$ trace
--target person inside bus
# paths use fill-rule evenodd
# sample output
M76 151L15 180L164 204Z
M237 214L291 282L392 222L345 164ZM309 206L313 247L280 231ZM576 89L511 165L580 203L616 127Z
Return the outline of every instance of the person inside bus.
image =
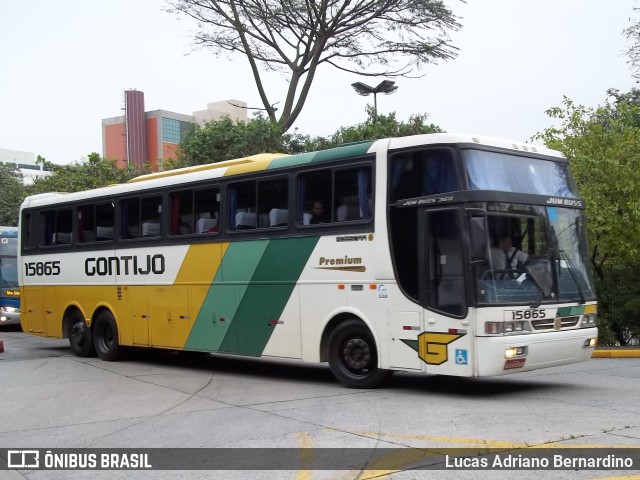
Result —
M325 223L329 222L324 205L324 200L317 200L313 202L312 212L312 216L309 224L316 224Z
M507 233L499 236L491 249L491 259L494 270L505 270L516 269L519 264L524 264L528 258L529 255L517 249L513 244L512 236Z

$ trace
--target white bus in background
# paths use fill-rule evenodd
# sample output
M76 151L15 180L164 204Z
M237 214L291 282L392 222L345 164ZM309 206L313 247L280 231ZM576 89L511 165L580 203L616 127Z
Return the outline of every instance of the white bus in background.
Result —
M328 362L335 377L347 387L368 388L378 386L393 370L462 376L493 376L589 360L597 339L596 299L586 246L584 205L571 178L567 160L555 151L511 141L456 134L431 134L366 142L300 155L264 154L225 162L146 175L122 185L69 194L49 194L26 198L20 211L20 282L22 290L24 332L50 337L68 337L73 351L82 357L96 353L105 360L117 360L130 346L296 359L306 362ZM516 259L512 249L502 265L493 254L506 234L519 254ZM318 204L324 207L324 215L313 215Z

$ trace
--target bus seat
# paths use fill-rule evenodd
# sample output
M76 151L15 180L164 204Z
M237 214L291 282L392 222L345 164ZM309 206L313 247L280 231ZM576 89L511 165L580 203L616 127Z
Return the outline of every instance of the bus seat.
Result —
M303 225L310 225L312 217L312 214L307 212L304 212L303 215Z
M256 213L238 212L236 215L236 229L240 230L251 229L255 229L257 225L257 217Z
M269 215L270 226L274 227L279 226L284 226L288 225L288 210L274 208L270 210Z
M54 234L54 240L53 244L70 244L71 242L71 233L69 232L58 232Z
M94 232L91 230L83 230L81 236L81 243L93 242L96 240Z
M352 206L344 204L337 207L337 221L342 222L342 221L357 220L361 219L361 216L359 212L359 208L356 206Z
M143 222L142 225L142 237L155 237L160 236L161 230L161 224L156 222Z
M109 227L97 226L96 231L96 239L99 240L111 240L114 238L113 227Z
M196 233L204 233L212 231L217 227L217 219L205 218L199 218L196 223Z

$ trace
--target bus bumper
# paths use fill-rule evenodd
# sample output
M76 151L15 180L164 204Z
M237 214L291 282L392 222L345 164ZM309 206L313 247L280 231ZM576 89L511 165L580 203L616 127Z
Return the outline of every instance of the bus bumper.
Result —
M597 327L581 329L509 336L491 337L478 337L477 342L478 367L477 376L495 376L587 361L592 356L595 345L589 346L591 339L597 339Z
M20 310L10 307L0 307L0 326L5 325L20 325Z

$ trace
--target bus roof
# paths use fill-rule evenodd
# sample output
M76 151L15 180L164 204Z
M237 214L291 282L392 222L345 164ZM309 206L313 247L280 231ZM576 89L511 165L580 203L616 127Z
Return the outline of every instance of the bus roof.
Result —
M107 197L118 194L135 193L145 189L165 186L169 183L177 186L214 178L231 176L240 174L307 164L325 162L366 155L376 152L378 145L388 144L388 149L399 149L422 145L451 144L481 145L560 158L564 158L561 153L542 146L535 146L511 140L466 134L437 133L359 142L329 149L292 155L281 153L264 153L215 163L193 166L143 175L135 178L126 183L84 191L71 193L46 193L27 197L22 204L23 208L51 204L53 197L65 196L65 201L79 201L101 197Z

